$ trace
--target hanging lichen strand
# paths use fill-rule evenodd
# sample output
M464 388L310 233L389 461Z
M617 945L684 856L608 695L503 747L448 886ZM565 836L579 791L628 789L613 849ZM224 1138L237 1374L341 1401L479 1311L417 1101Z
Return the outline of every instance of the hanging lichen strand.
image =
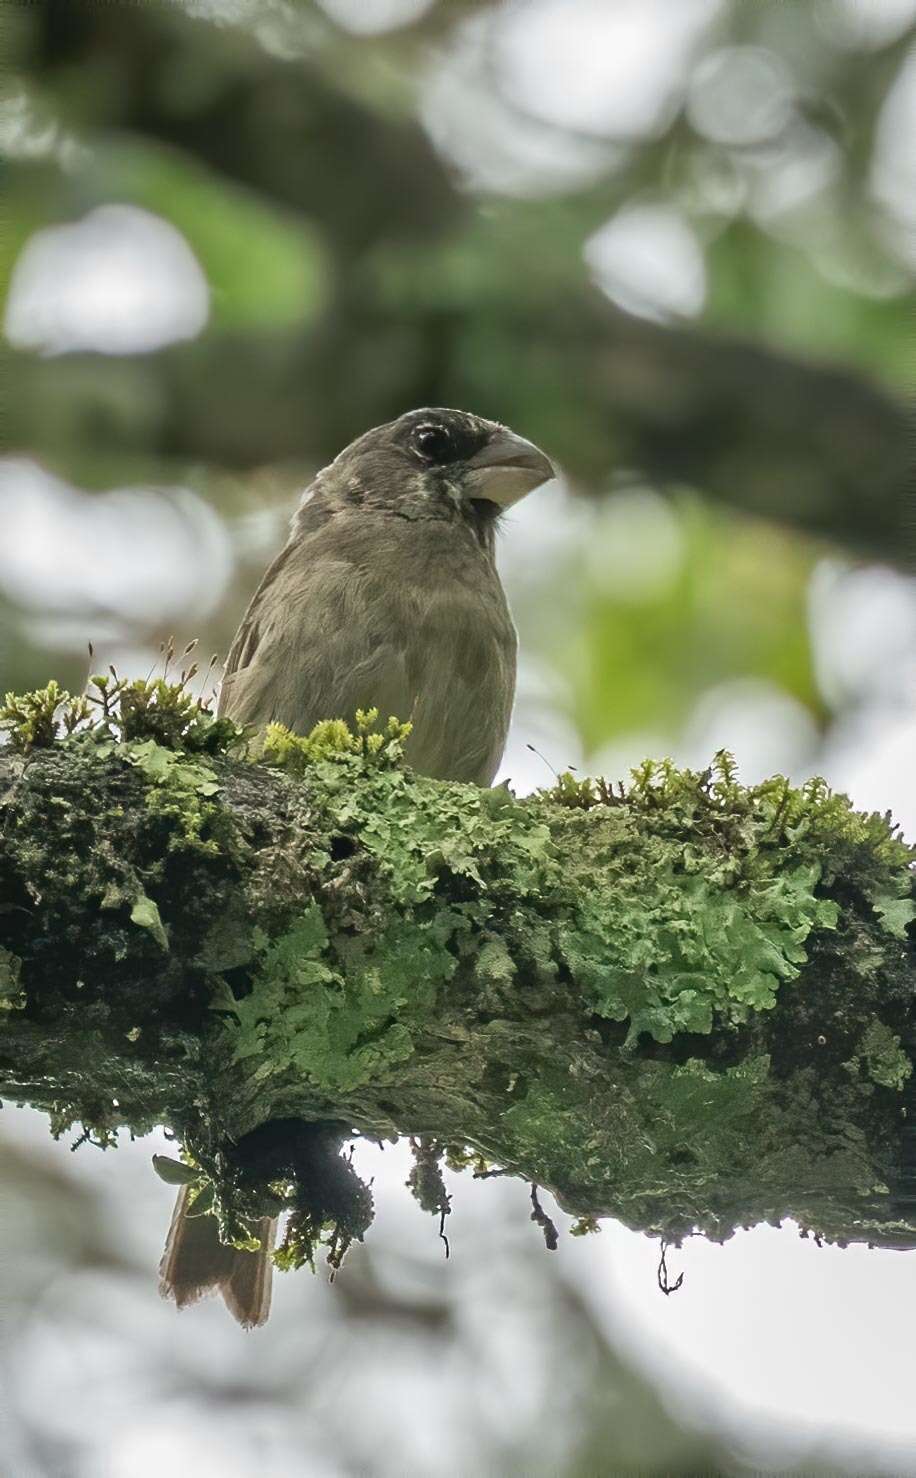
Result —
M859 814L820 781L739 786L726 754L701 774L646 762L625 791L563 775L555 787L519 802L507 791L423 780L402 765L403 725L360 714L354 729L331 721L304 740L273 727L252 757L234 724L213 719L181 683L98 680L91 706L55 690L7 700L2 716L13 742L0 756L0 1092L48 1111L55 1131L77 1120L99 1141L166 1124L185 1146L189 1171L213 1187L225 1232L239 1238L257 1208L297 1208L286 1263L309 1259L316 1241L363 1234L372 1204L336 1150L346 1132L417 1135L429 1207L444 1214L448 1199L433 1172L440 1156L497 1166L553 1190L568 1210L677 1238L693 1230L723 1239L737 1226L792 1216L824 1237L916 1246L905 1115L914 1046L913 854L883 816ZM331 1121L328 1177L344 1189L321 1199L302 1185L301 1121Z

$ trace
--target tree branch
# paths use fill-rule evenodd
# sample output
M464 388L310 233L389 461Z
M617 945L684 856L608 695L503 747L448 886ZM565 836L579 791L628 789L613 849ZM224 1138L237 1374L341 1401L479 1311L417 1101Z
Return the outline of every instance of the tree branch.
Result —
M489 313L488 343L474 352L476 320L434 312L387 315L340 306L311 334L209 335L199 343L133 359L74 354L55 361L4 350L0 369L7 391L7 442L37 451L65 471L75 452L74 431L103 441L107 457L156 454L183 465L190 461L243 469L291 460L324 466L356 433L417 403L465 404L531 430L584 489L604 490L611 467L634 468L660 480L691 483L725 504L848 546L858 554L909 564L912 546L907 412L893 398L852 371L809 364L747 343L630 319L584 289L559 300L557 317L505 304ZM523 376L516 386L498 368L521 342L538 361L537 386ZM372 366L389 368L383 384Z
M155 723L152 737L90 734L0 759L0 992L9 1007L0 1037L0 1087L6 1096L48 1110L56 1127L80 1119L97 1139L169 1125L215 1182L224 1208L249 1215L296 1158L275 1145L315 1120L373 1135L413 1134L457 1152L471 1145L491 1163L552 1190L572 1213L610 1217L671 1239L696 1231L721 1240L739 1226L791 1216L827 1238L916 1246L916 1197L907 1118L914 1033L913 856L882 817L859 815L817 781L797 791L780 779L749 790L736 785L725 757L703 776L646 764L625 796L566 775L554 791L517 802L507 791L425 781L400 764L397 737L351 738L338 724L318 744L274 733L267 757L297 774L220 755L218 738L169 748Z

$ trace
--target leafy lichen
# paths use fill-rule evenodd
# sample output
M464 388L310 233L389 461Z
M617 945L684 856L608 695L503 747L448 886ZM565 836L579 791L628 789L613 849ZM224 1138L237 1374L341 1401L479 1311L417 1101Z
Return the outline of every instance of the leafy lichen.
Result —
M751 1011L773 1009L781 982L796 979L807 958L803 943L814 928L835 928L838 910L835 902L814 895L820 871L816 864L730 886L684 868L683 846L656 836L639 854L639 867L634 869L629 848L592 869L590 885L561 935L563 958L601 1016L628 1022L630 1043L645 1031L660 1042L669 1042L678 1031L710 1033L715 1013L733 1023L746 1021Z
M897 1090L902 1089L913 1072L913 1066L906 1053L902 1050L899 1036L891 1031L886 1025L876 1018L870 1022L857 1044L857 1056L864 1061L871 1080L884 1087Z
M25 1002L20 986L21 961L16 955L0 946L0 1010L23 1009Z
M230 832L225 824L222 809L209 801L221 788L211 763L205 757L169 749L152 738L122 743L117 750L119 756L138 769L149 783L145 802L150 815L165 824L168 850L193 849L216 856L229 842Z
M455 958L420 926L396 920L372 940L340 940L335 954L318 905L312 903L288 931L275 940L259 939L258 963L250 994L231 1005L232 1023L229 1027L233 1063L250 1059L256 1081L289 1076L310 1081L326 1093L347 1091L368 1082L413 1052L412 1024L421 1025L434 1002L439 984L455 971Z

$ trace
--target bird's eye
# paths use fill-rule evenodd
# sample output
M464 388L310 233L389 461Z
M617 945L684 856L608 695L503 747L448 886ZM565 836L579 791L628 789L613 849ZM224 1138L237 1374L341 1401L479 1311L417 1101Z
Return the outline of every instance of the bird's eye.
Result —
M425 424L417 428L414 437L414 444L424 459L433 462L445 462L451 459L453 453L451 436L446 427L438 424Z

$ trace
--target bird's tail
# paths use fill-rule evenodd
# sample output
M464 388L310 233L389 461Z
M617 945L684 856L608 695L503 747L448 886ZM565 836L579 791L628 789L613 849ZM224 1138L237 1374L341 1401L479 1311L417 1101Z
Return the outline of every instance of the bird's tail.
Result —
M275 1218L263 1217L255 1224L254 1233L261 1241L257 1252L238 1250L219 1241L217 1218L210 1214L195 1214L189 1202L190 1186L182 1186L177 1197L159 1271L159 1291L162 1296L173 1299L180 1310L212 1292L219 1291L229 1311L242 1326L249 1329L265 1324L270 1310L272 1275L272 1254L278 1222Z

